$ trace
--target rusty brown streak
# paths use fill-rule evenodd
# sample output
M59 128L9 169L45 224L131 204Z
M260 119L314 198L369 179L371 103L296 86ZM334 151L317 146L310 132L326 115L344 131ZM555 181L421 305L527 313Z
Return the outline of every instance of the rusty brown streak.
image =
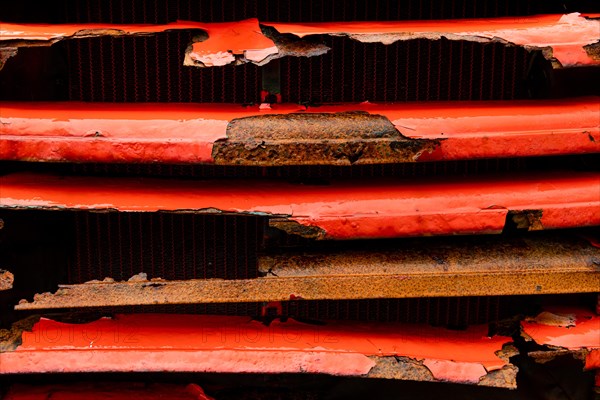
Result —
M267 275L263 278L240 280L223 280L219 279L178 281L159 280L128 282L103 282L61 286L55 294L39 294L31 303L23 302L14 308L22 310L33 309L158 304L284 301L295 297L310 300L461 296L541 294L596 292L600 284L600 269L596 263L600 250L579 239L560 239L529 238L491 244L485 241L467 252L468 244L444 247L438 243L438 247L365 252L353 251L335 254L325 253L263 257L259 260L259 269Z

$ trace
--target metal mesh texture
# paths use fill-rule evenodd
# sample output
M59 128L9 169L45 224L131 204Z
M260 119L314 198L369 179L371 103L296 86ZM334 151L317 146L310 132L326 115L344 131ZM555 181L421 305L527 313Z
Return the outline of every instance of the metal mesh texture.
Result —
M77 212L75 216L75 251L68 277L69 283L80 283L94 279L109 277L119 280L126 280L137 273L146 272L149 278L162 278L170 280L201 279L213 278L234 279L252 278L257 276L256 257L264 221L258 217L160 213L99 213Z
M509 100L527 97L525 79L531 55L523 48L494 43L472 43L460 41L438 40L401 41L388 45L377 43L362 43L346 38L318 36L311 39L325 44L332 49L328 54L316 57L288 57L280 61L282 102L309 104L372 101L381 102L455 100ZM91 38L63 42L68 66L69 100L109 102L202 102L247 104L260 102L261 68L251 64L213 68L196 68L183 66L184 49L191 42L194 32L163 32L150 37L113 37Z

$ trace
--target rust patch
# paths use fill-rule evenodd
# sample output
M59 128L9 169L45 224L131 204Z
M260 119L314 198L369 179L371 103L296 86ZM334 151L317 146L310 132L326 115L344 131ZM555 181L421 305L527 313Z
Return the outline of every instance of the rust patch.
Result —
M14 323L10 329L0 329L0 353L14 351L22 342L22 335L24 331L32 332L33 326L40 320L40 316L34 315Z
M527 353L528 356L532 358L535 362L540 364L544 364L558 358L568 355L572 356L575 359L580 361L585 362L586 358L589 353L587 349L574 350L562 349L553 349L549 350L545 350L533 351Z
M525 230L532 231L544 230L541 220L542 220L543 212L542 210L511 210L508 212L508 216L515 225L517 229L521 229Z
M14 281L14 276L11 272L6 270L0 269L0 291L12 289Z
M583 47L589 57L594 60L599 61L600 61L600 41L598 41L598 42L586 45Z
M510 358L519 354L519 350L512 344L504 344L501 350L496 351L496 355L507 363L507 364L500 369L489 371L485 376L481 377L478 385L482 386L503 388L510 389L516 389L517 385L516 380L516 376L518 372L518 368L514 365L510 363Z
M272 114L233 119L227 127L227 139L217 141L214 146L212 155L216 164L261 165L314 165L318 164L341 165L410 162L415 162L423 152L432 153L439 145L441 139L410 139L401 134L386 116L362 112Z
M509 389L516 389L517 387L516 377L518 372L518 368L511 364L509 364L497 370L491 371L481 378L478 384L480 386L493 387Z
M370 370L367 376L369 378L375 378L419 381L435 381L432 373L423 363L409 357L395 356L386 357L370 356L369 358L375 362L375 366Z
M273 41L278 49L278 54L271 55L258 65L263 65L274 59L288 56L297 57L308 57L319 56L327 53L330 49L329 47L323 44L310 42L302 39L294 35L288 34L281 34L275 29L271 27L261 25L261 29L264 35Z
M427 382L442 381L435 378L431 371L424 365L423 360L416 360L409 357L395 356L384 357L376 356L368 357L375 362L375 365L366 376L368 378L393 379L398 380L421 381ZM509 389L517 389L516 376L518 371L517 367L511 364L507 364L501 368L489 372L480 378L477 385L481 386L502 388Z
M269 221L269 227L275 228L284 232L291 235L295 235L303 237L308 239L323 240L326 236L326 231L322 229L317 226L304 225L295 221L292 221L287 219L271 218Z

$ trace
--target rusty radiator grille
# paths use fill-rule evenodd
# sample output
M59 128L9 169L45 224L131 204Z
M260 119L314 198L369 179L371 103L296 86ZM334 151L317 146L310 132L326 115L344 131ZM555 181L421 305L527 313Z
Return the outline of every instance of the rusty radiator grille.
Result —
M527 97L524 81L530 56L525 49L494 43L474 43L443 40L431 41L426 40L400 41L390 45L375 43L364 44L345 38L322 36L315 39L328 45L332 50L326 55L308 58L293 57L281 59L281 89L283 102L302 103L384 101L471 100L509 100ZM251 64L213 68L192 68L183 66L183 51L195 35L191 32L167 32L148 37L108 37L83 39L64 42L69 68L69 99L79 101L122 102L206 102L246 104L260 102L261 68Z
M453 100L497 100L526 98L524 80L530 55L526 50L518 47L510 47L497 43L478 43L443 40L423 40L399 41L389 45L378 43L365 44L346 38L323 36L317 39L332 49L321 57L301 58L285 58L281 60L282 94L284 101L317 103L377 101L381 102Z
M145 272L149 278L160 278L175 280L215 278L234 279L252 278L257 276L256 259L259 239L262 235L262 219L257 217L196 215L192 214L154 213L109 213L105 214L81 212L75 214L75 248L68 274L68 282L75 283L110 277L116 280L126 280L138 273Z
M476 18L531 15L545 13L552 13L593 11L594 0L565 1L553 0L494 0L482 2L477 0L319 0L304 1L284 0L104 0L55 0L41 3L36 2L34 7L28 1L10 2L3 6L3 20L8 21L16 20L34 22L66 23L81 22L138 23L164 23L180 19L189 20L222 22L257 17L264 21L297 22L311 22L369 20L374 21L391 20Z

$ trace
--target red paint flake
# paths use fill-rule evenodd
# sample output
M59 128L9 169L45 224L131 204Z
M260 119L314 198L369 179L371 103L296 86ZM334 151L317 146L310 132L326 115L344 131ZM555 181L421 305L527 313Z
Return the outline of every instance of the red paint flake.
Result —
M246 58L256 62L261 61L269 55L278 53L278 50L273 41L262 34L259 24L258 19L249 19L243 21L211 24L207 29L209 38L205 41L193 43L191 57L201 62L203 57L208 57L222 53L227 52L240 55L245 54ZM230 63L225 61L225 64L214 64L217 65L224 65Z
M599 316L587 310L562 308L555 312L566 314L574 314L576 317L575 327L568 327L550 326L530 321L522 321L522 326L523 332L529 336L537 343L541 345L547 345L574 350L586 349L590 350L586 359L586 369L596 369L600 368L600 316Z

